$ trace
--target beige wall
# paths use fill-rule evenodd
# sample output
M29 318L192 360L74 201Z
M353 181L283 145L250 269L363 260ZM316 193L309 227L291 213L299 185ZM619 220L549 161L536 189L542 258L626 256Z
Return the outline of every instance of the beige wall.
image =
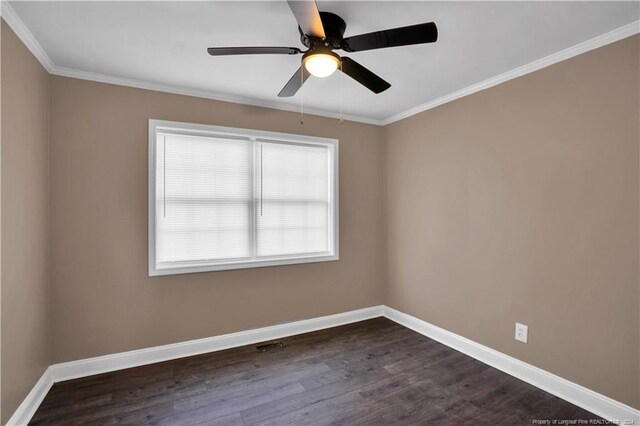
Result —
M640 409L639 200L639 39L638 35L390 125L386 129L384 187L388 269L388 300L391 306L556 374ZM529 325L529 344L514 341L515 321Z
M300 125L299 114L52 76L52 117L51 136L52 192L51 218L52 228L53 362L59 362L205 337L288 321L326 315L381 304L384 296L382 257L382 132L379 127L310 116ZM258 129L339 138L340 145L340 261L313 264L148 278L147 272L147 127L149 118Z
M639 242L640 218L638 36L619 42L383 128L310 116L301 127L298 114L58 77L49 77L5 24L2 28L2 148L1 152L2 254L2 422L6 421L48 364L187 340L385 303L634 406L640 408L640 263ZM153 118L340 138L340 262L147 278L147 120ZM525 345L512 340L515 321L530 325L530 343Z
M1 26L2 85L2 112L1 181L2 227L1 250L2 293L1 306L1 367L2 371L1 394L2 411L1 422L5 423L33 386L50 363L49 258L49 174L48 140L50 79L48 74L4 22Z

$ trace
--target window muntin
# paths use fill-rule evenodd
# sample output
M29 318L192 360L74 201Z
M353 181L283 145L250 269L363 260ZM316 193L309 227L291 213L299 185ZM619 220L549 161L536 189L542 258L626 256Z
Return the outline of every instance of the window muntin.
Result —
M278 265L331 260L337 260L337 140L150 120L149 271L149 275L158 275Z

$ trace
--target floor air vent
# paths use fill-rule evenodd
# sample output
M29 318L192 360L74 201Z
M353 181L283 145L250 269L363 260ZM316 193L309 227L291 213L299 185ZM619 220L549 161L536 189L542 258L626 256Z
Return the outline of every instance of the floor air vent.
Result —
M260 352L264 352L278 348L280 348L285 347L284 343L280 341L276 342L274 342L260 345L256 346L257 351Z

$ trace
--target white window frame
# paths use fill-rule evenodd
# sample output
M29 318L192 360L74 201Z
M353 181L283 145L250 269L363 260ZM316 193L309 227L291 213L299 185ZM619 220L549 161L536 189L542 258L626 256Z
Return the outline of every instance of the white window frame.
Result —
M327 138L226 127L149 119L148 148L148 244L149 276L158 276L228 270L276 266L331 261L339 260L339 183L338 140ZM329 148L330 168L329 172L330 186L329 206L330 210L330 232L329 251L325 254L275 256L270 258L234 261L226 260L196 265L178 266L174 268L157 268L156 261L156 158L157 136L158 131L201 136L217 136L229 138L247 138L255 142L260 140L307 145L319 145ZM252 205L256 197L252 197Z

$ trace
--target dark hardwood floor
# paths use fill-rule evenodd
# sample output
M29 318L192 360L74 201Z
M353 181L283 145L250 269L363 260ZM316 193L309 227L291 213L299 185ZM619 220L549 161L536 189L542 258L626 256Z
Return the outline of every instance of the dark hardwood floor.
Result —
M285 346L258 353L254 345L63 382L54 385L33 418L31 424L86 424L231 425L264 425L349 424L376 425L400 424L455 425L532 424L533 419L598 419L594 415L456 351L383 318L379 318L349 325L283 339Z

